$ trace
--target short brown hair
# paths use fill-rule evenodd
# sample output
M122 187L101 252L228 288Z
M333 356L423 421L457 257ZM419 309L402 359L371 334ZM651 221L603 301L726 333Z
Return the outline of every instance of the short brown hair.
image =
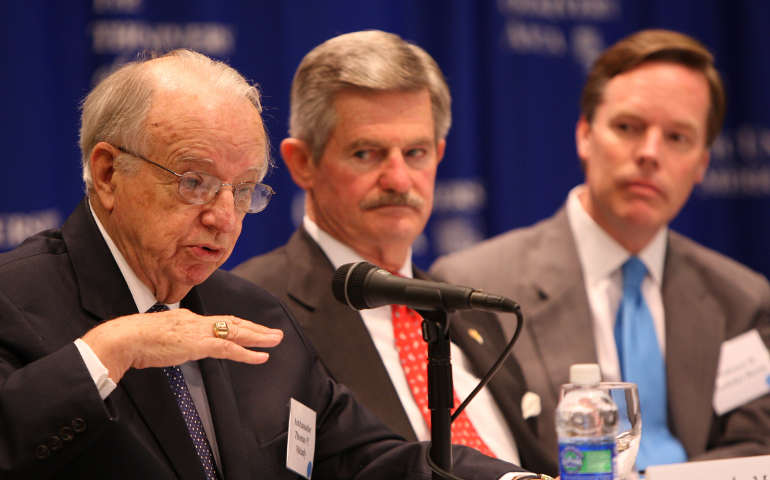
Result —
M601 103L605 86L613 77L633 69L643 63L651 61L661 61L679 64L702 73L707 79L711 100L707 118L707 128L706 145L711 145L721 129L725 114L726 104L726 96L720 75L714 66L713 56L705 46L690 36L677 32L659 29L651 29L637 32L622 39L606 50L602 54L594 63L589 73L581 95L580 104L582 116L590 123L593 119L596 110Z
M430 95L434 125L435 141L445 139L451 124L451 97L444 77L436 62L426 51L394 34L376 30L369 30L344 34L328 40L311 50L302 60L294 76L291 89L289 134L307 143L315 161L319 160L337 121L333 105L336 94L345 89L356 89L375 92L388 91L411 91L427 89Z

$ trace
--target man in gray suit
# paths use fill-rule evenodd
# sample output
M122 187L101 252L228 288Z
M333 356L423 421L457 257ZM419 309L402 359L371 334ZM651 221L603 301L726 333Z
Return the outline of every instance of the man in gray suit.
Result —
M615 339L615 320L623 295L621 266L632 257L638 257L647 269L641 288L654 327L664 393L656 405L642 403L643 416L657 407L668 418L661 423L683 452L680 460L770 454L770 395L745 400L738 408L717 414L712 407L721 343L756 328L767 346L770 336L770 287L763 276L666 228L668 223L678 214L694 186L703 179L709 160L709 147L721 128L725 108L724 91L710 53L694 39L672 31L649 30L630 35L605 51L592 67L581 97L581 115L575 130L577 151L585 173L585 183L570 191L565 205L553 216L533 226L508 232L471 248L437 260L430 273L450 282L464 284L506 295L520 302L527 324L515 351L530 387L541 396L544 413L554 412L560 385L567 382L570 363L600 363L605 380L620 380L622 366ZM551 448L557 448L553 416L542 414L539 425ZM653 455L648 464L667 463Z
M341 35L321 44L306 55L295 74L291 92L290 136L281 143L281 154L296 184L306 191L304 222L284 247L247 261L233 272L251 280L287 302L335 379L351 388L358 398L395 431L408 439L429 440L429 429L422 411L412 393L397 350L390 306L356 312L336 301L330 293L334 270L347 263L364 260L404 276L426 278L411 262L411 245L422 231L431 212L436 169L444 153L445 139L451 122L450 97L445 80L434 60L422 49L386 32L367 31ZM556 474L556 450L544 451L535 432L539 407L536 395L527 392L519 366L510 357L501 371L467 408L468 417L488 451L501 458L520 461L529 470ZM451 324L455 390L463 399L504 348L504 335L491 313L456 315Z

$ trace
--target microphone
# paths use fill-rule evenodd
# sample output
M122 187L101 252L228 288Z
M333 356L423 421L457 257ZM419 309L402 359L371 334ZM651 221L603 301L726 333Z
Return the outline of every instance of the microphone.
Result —
M356 310L372 308L391 304L406 305L414 309L452 311L456 310L473 309L516 313L520 307L512 300L501 296L488 294L480 290L445 283L405 278L395 275L368 262L347 263L336 270L332 283L332 289L336 299Z

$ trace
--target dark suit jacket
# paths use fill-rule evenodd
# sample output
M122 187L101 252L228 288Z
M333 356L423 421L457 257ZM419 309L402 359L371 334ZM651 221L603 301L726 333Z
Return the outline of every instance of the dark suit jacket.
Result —
M176 402L159 368L131 369L103 402L72 340L104 320L137 312L132 297L84 201L60 230L39 233L12 252L0 255L0 479L204 479ZM285 331L283 342L271 351L270 361L260 367L212 359L200 361L222 461L224 479L298 478L285 468L289 399L293 397L317 412L317 436L313 478L428 478L423 459L425 445L404 443L355 402L350 392L330 379L295 322L278 300L250 283L223 272L217 272L183 298L182 306L202 314L232 314ZM456 471L469 478L495 478L512 466L484 457L468 449L456 449Z
M331 294L331 284L334 268L316 242L302 228L295 232L286 245L267 254L253 258L235 268L233 272L260 285L287 303L317 350L322 361L335 379L349 387L359 400L396 432L410 440L416 437L383 363L360 315L349 307L340 303ZM489 384L489 389L505 417L515 438L523 466L532 471L555 474L559 471L555 451L544 450L536 433L536 419L523 421L520 401L526 389L520 367L510 358ZM483 376L505 347L506 340L493 314L479 312L465 312L461 315L454 315L451 322L451 338L463 351L472 365L476 376ZM474 328L484 340L481 345L467 332ZM424 273L414 270L417 277L425 277Z
M720 346L723 341L754 328L758 328L766 344L770 343L770 286L763 276L674 232L669 232L662 288L665 317L669 423L673 433L680 439L690 459L766 454L770 453L770 394L721 416L714 414L712 403ZM514 352L523 367L530 388L542 396L544 410L540 424L541 434L548 437L552 449L557 445L552 413L556 405L560 385L567 382L571 363L597 363L592 317L575 243L565 210L561 209L556 215L531 227L512 231L438 260L430 272L447 281L466 284L510 297L520 303L525 319L525 329Z

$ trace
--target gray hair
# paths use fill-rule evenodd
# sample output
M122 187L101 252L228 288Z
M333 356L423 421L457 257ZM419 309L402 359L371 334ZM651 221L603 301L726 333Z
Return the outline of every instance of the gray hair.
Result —
M81 123L79 144L81 152L82 174L87 193L93 186L89 163L91 152L97 143L103 141L116 144L138 153L145 149L148 139L145 133L145 121L150 109L156 84L148 66L153 60L168 59L172 61L171 65L183 74L195 75L206 79L213 89L229 91L235 97L245 97L261 113L262 109L259 90L234 69L225 63L214 60L200 53L185 49L177 49L162 55L125 64L102 80L87 96L82 103ZM269 145L266 144L268 160L269 165ZM265 135L266 143L269 138Z
M324 42L308 53L301 62L294 76L291 91L289 134L308 143L315 161L319 159L335 125L336 120L333 105L335 95L346 88L374 91L411 91L427 89L430 94L436 142L445 138L451 125L451 97L444 76L433 58L421 48L404 40L397 35L377 30L369 30L340 35Z

